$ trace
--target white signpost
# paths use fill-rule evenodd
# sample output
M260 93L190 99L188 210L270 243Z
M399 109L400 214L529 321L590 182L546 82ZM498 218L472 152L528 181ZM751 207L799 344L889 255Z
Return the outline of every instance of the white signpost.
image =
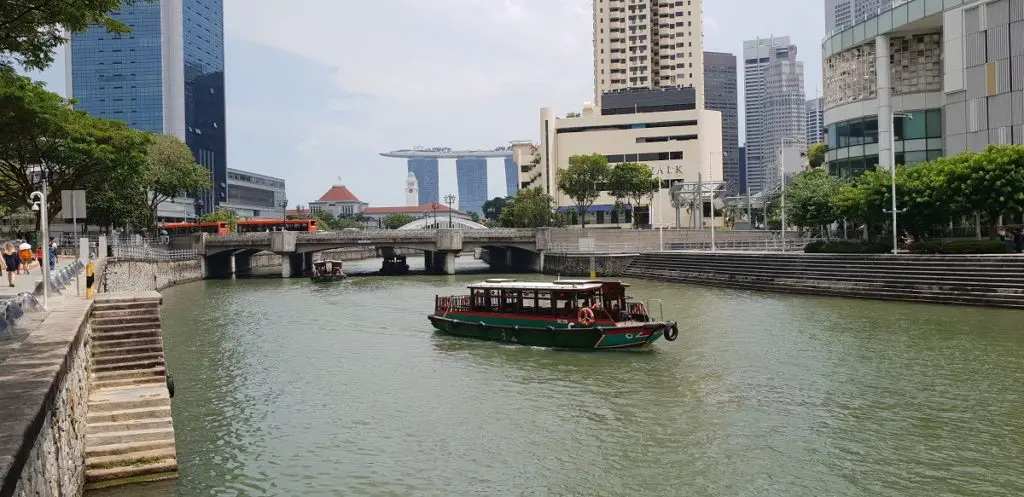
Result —
M71 219L73 224L72 240L78 240L77 225L78 219L87 217L86 204L86 190L63 190L61 193L61 214L63 219Z

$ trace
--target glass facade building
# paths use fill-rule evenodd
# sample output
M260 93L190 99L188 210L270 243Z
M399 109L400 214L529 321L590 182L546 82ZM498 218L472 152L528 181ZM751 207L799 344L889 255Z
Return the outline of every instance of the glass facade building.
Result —
M504 167L506 186L507 196L516 196L519 189L519 169L512 157L506 157L504 160Z
M482 214L482 207L487 198L488 189L487 178L487 158L456 158L456 171L458 187L458 208L464 212Z
M407 162L408 172L415 175L418 185L419 205L426 205L432 202L437 202L440 200L439 195L438 159L427 157L409 158Z
M125 35L110 34L102 26L90 26L86 31L72 34L69 52L68 88L70 96L77 100L75 107L97 117L118 120L135 129L177 136L189 146L198 162L210 171L213 187L201 197L204 211L209 211L228 198L226 155L224 77L223 0L154 0L125 5L110 15L133 30Z
M880 163L878 141L879 137L877 116L871 115L828 125L827 135L829 151L835 151L837 159L828 162L830 172L841 177L854 177L866 170L872 169ZM942 124L942 109L927 109L908 112L910 117L895 117L895 158L897 164L912 164L934 159L943 155Z

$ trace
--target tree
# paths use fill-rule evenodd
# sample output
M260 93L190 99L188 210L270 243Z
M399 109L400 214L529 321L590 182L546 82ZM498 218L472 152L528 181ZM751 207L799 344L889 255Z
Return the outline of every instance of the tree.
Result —
M818 169L824 162L825 158L825 154L827 151L827 145L824 143L817 143L809 146L807 150L807 158L810 169Z
M873 233L880 233L891 219L891 215L884 212L891 207L890 193L891 187L890 171L878 167L872 170L866 171L851 184L845 185L839 189L835 196L835 203L837 210L837 218L844 219L863 225L866 237L870 239Z
M414 221L414 218L405 214L393 214L385 217L382 221L382 226L388 229L397 229Z
M103 25L110 33L123 34L130 31L128 27L110 17L108 13L122 8L122 0L84 0L64 1L50 0L20 1L4 0L0 6L0 66L11 66L16 63L30 69L42 70L53 62L55 49L66 41L65 32L83 32L91 24ZM124 4L134 5L137 0L124 0Z
M573 201L582 226L586 227L586 220L585 215L600 195L601 191L601 185L606 181L610 171L607 159L604 155L599 154L581 155L570 156L568 168L559 169L557 175L557 187Z
M236 231L237 223L242 219L236 211L218 206L214 211L203 215L201 219L202 222L224 222L228 223L229 228L232 232Z
M148 213L146 204L147 194L147 187L143 181L146 159L146 153L150 138L149 134L131 129L119 122L95 119L93 132L101 137L96 141L108 143L111 148L109 169L105 171L96 171L86 180L85 187L89 221L94 225L106 227L117 226L125 226L135 229L147 227Z
M607 178L607 182L609 194L616 198L620 203L625 200L632 204L634 211L639 207L645 198L651 198L653 193L657 192L660 188L660 181L653 173L652 169L646 164L632 163L627 162L618 164L611 168ZM638 216L633 215L634 227L639 223Z
M506 203L508 198L496 197L495 198L485 201L482 207L485 219L491 220L495 220L499 219L501 213Z
M787 188L787 216L794 225L805 227L815 227L824 228L840 219L834 198L843 186L841 180L823 170L817 169L798 174Z
M557 221L554 198L544 193L541 187L533 187L520 190L516 196L507 200L498 220L502 227L515 228L533 228L553 226L557 225Z
M576 118L581 116L581 114L577 112L568 112L565 117L568 118Z
M1001 146L989 145L986 149L979 153L966 156L948 170L950 182L964 202L964 207L971 212L978 213L989 226L990 237L995 240L998 236L996 227L1001 216L1008 214L1016 214L1024 210L1024 145L1007 145Z
M161 203L174 198L196 193L210 188L210 178L207 170L195 162L192 152L185 144L176 137L168 135L153 135L148 149L144 181L150 192L149 201L150 226L155 225L157 206Z
M0 116L4 117L0 130L0 205L12 212L21 210L28 206L31 193L41 187L37 179L44 174L48 181L48 211L50 216L56 216L60 210L60 191L105 186L108 194L111 188L123 188L119 200L130 204L132 208L95 212L104 221L120 218L139 204L134 204L136 189L121 183L130 182L133 176L137 176L143 160L142 153L147 137L119 123L93 118L83 112L71 110L69 101L45 89L43 84L16 74L11 68L0 66Z

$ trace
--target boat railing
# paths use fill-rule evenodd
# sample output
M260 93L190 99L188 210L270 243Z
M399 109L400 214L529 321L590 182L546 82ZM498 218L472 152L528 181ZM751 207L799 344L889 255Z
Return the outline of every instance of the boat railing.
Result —
M648 309L653 308L653 304L657 304L659 308L659 312L656 321L664 321L663 303L661 299L650 299L646 301L646 306ZM648 310L648 315L653 321L653 317Z
M435 311L440 313L459 312L471 311L471 296L437 296L435 303Z
M646 304L642 302L627 302L627 308L628 314L635 319L639 318L638 320L642 321L646 321L650 320L650 317L647 308Z

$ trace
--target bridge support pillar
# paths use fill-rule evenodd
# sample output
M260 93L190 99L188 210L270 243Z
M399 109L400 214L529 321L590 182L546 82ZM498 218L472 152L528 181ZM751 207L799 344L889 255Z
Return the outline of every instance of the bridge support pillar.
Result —
M455 274L456 260L457 253L453 251L446 251L441 254L442 257L438 265L441 273L449 275Z
M425 271L429 273L434 272L434 264L435 252L431 251L424 251L424 267Z
M305 256L308 254L282 254L282 270L281 274L283 278L301 277L303 274Z

